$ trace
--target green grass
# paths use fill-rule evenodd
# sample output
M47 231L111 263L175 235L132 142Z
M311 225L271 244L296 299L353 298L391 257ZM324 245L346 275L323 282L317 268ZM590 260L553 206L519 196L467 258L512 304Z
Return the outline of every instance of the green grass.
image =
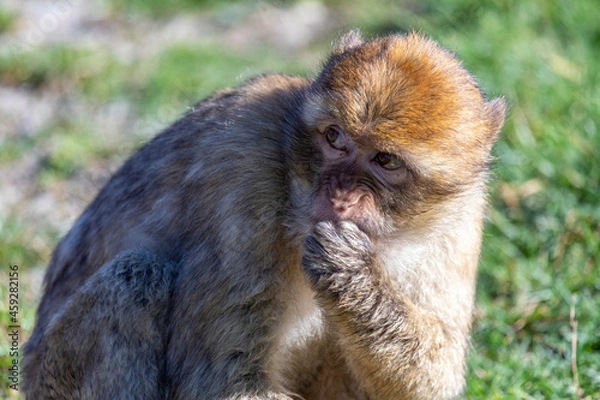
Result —
M578 378L584 396L600 397L600 274L598 270L600 250L600 160L597 156L600 145L600 92L595 61L600 55L596 44L600 35L596 22L587 17L587 13L600 11L595 3L508 2L507 6L478 10L481 18L458 36L450 35L459 52L492 93L505 93L512 105L511 115L502 139L496 148L496 182L492 192L493 206L486 232L479 284L479 318L474 337L475 349L471 356L468 398L576 398L571 360L571 344L574 340L570 323L571 306L578 322L576 339ZM492 29L491 36L485 35L488 27Z
M0 33L3 33L7 31L12 27L15 20L15 16L13 13L6 9L2 6L0 6Z
M263 45L235 50L219 44L219 40L172 43L153 56L138 55L128 61L101 47L62 44L12 53L0 52L0 84L37 93L52 91L76 97L89 113L62 111L40 130L24 135L0 136L0 169L16 165L33 151L43 151L43 159L33 177L32 192L64 192L64 185L95 164L113 171L128 154L200 98L221 87L233 85L252 75L269 71L296 73L319 69L313 53L326 49L332 37L350 27L358 26L369 36L395 31L417 30L427 34L458 53L491 97L504 95L511 104L510 116L495 150L494 180L491 186L491 205L485 233L478 290L476 318L465 399L600 399L600 86L600 23L600 4L597 0L563 1L470 0L426 1L362 1L330 0L324 3L332 10L332 25L312 47L286 53ZM24 291L29 287L29 273L47 263L50 251L60 236L59 228L38 223L22 211L24 203L0 216L0 258L4 266L0 275L0 324L7 325L7 264L19 264ZM181 13L207 13L220 23L232 27L260 7L260 3L179 0L175 2L111 2L113 18L165 20ZM113 132L95 124L92 115L100 113L107 104L127 104L131 129ZM31 331L37 293L26 293L22 302L23 338ZM0 377L5 383L8 338L0 335ZM0 32L8 32L16 26L14 14L0 9ZM580 390L576 392L573 359L575 363ZM578 326L573 330L572 311ZM283 7L293 2L276 2Z

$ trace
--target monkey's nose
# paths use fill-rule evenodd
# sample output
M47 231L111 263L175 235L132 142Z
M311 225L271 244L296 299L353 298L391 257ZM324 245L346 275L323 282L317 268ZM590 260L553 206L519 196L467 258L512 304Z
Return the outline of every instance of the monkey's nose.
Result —
M348 192L344 192L337 190L329 197L335 211L338 212L344 212L352 208L359 203L363 195L360 193Z

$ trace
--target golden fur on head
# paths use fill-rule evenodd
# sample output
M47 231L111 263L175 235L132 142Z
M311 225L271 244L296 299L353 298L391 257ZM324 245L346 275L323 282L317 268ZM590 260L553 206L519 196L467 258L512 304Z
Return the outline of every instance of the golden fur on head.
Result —
M421 172L433 176L452 170L465 179L474 172L481 170L488 162L489 151L504 120L506 109L504 101L500 99L488 103L475 80L452 53L440 47L433 41L417 34L387 36L367 43L362 42L357 32L352 32L341 38L315 85L324 94L318 103L313 103L314 110L309 110L307 114L322 114L334 116L338 122L358 144L402 156L408 160L414 159ZM418 165L421 158L430 160L428 166ZM438 160L437 165L431 165L431 158Z

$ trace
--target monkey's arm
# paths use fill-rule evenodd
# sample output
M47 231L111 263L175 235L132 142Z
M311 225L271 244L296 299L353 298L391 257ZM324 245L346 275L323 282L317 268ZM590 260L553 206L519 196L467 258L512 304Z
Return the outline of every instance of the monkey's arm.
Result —
M162 376L166 326L168 318L168 302L176 271L174 265L144 251L122 253L95 272L73 296L60 313L52 317L46 332L29 356L24 388L28 398L62 399L67 398L90 399L108 398L149 399L164 399Z
M347 362L366 392L376 399L412 399L431 398L440 399L453 398L461 392L463 383L466 336L463 332L454 332L437 316L418 308L381 269L378 264L369 238L353 223L343 222L336 226L328 221L317 224L312 234L305 241L303 267L313 285L317 299L326 317L338 334Z

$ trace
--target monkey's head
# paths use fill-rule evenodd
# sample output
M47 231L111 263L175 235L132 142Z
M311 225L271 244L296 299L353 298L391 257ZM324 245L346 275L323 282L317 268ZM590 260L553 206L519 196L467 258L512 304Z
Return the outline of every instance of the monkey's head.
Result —
M476 81L452 53L439 47L432 41L415 34L391 36L364 43L357 33L352 32L341 39L314 84L303 111L303 120L309 131L314 148L313 165L313 196L310 214L313 222L324 220L350 220L372 236L392 231L405 223L433 213L444 202L475 188L483 190L490 160L490 151L505 118L506 106L502 99L487 101Z

